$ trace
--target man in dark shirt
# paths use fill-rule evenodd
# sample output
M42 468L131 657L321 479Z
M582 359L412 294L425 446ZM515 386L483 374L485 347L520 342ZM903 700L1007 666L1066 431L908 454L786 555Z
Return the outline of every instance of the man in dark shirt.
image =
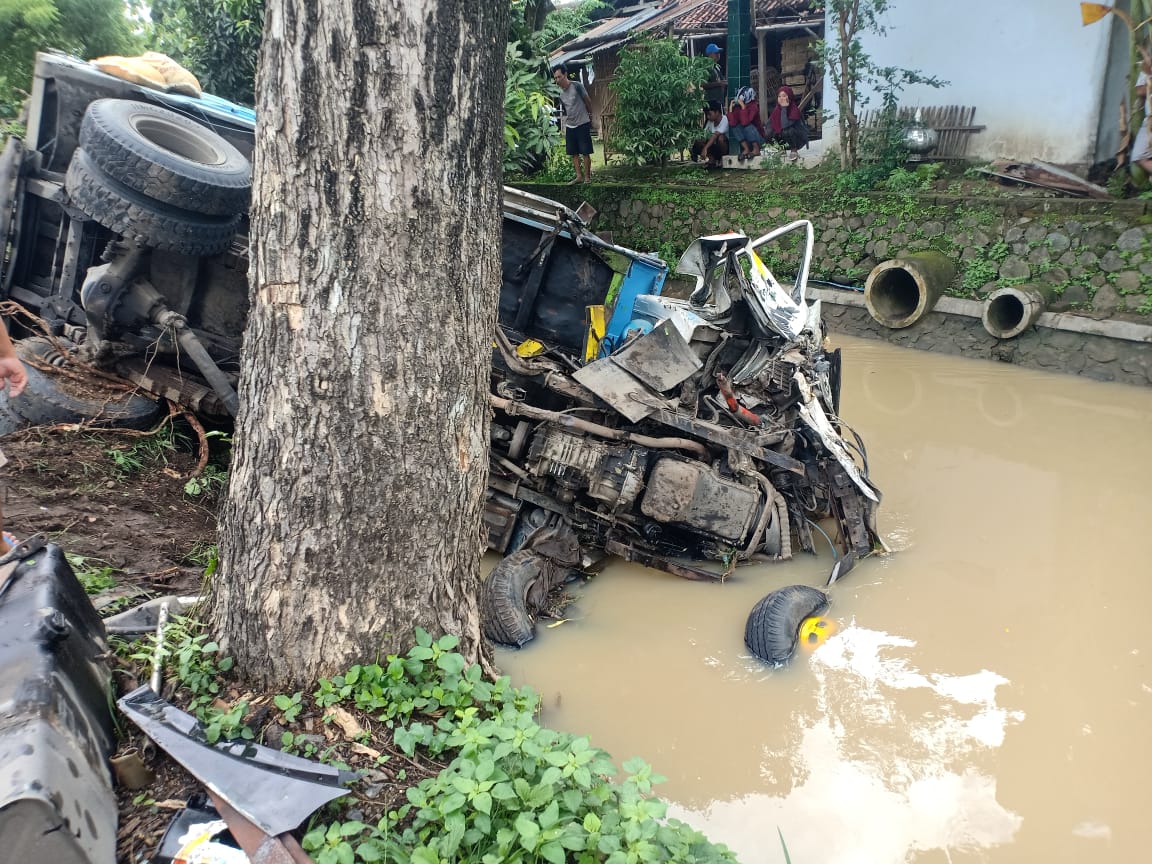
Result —
M727 83L722 66L719 61L721 50L715 43L709 43L705 49L705 54L714 62L710 71L708 81L704 86L706 101L716 101L723 104L725 100Z

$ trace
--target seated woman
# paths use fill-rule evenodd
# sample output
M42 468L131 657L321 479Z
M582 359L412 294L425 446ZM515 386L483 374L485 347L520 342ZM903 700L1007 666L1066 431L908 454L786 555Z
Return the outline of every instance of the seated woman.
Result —
M757 158L761 155L761 146L765 140L764 131L759 114L759 105L753 87L744 87L739 90L735 99L731 102L728 117L731 138L740 144L739 162Z
M789 150L787 157L788 161L794 162L799 160L798 150L808 145L808 132L806 123L791 88L787 86L781 86L777 94L777 103L770 115L770 124L773 143L783 143Z

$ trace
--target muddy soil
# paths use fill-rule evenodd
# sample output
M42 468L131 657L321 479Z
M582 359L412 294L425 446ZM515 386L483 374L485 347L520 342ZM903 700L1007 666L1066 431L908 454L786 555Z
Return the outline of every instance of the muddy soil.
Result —
M105 616L155 595L198 592L215 551L216 512L222 491L224 447L215 453L200 481L210 489L192 495L185 488L200 461L194 432L178 422L151 436L60 427L28 430L5 437L0 446L10 462L0 472L5 487L5 528L21 538L41 532L64 549L98 609ZM291 722L275 708L272 696L227 686L215 704L225 710L242 701L248 706L243 722L254 730L258 741L277 748L288 730L314 748L301 754L314 758L320 752L362 773L366 781L351 792L350 806L370 822L403 803L404 789L444 767L427 759L410 759L394 747L389 729L367 714L329 709L336 719L306 708ZM203 786L144 737L131 723L123 722L117 756L138 755L149 778L144 786L115 786L119 811L117 858L118 864L138 864L152 859L174 814L203 791ZM127 658L123 650L110 656L117 696L144 682L149 670L147 663ZM187 707L189 694L169 675L163 695L179 706Z
M6 437L0 446L10 462L0 472L5 489L3 510L6 529L21 538L40 532L82 561L78 568L92 575L91 588L96 606L105 610L133 595L196 591L214 547L219 487L193 496L184 490L198 463L193 434L176 424L150 436L66 428L26 430Z

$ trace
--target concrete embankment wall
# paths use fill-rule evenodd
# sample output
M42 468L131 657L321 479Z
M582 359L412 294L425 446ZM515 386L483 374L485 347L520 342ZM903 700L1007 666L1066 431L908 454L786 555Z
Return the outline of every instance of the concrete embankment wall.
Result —
M924 350L1005 361L1024 366L1146 386L1152 384L1152 210L1145 201L1106 202L1023 197L979 198L940 195L795 196L603 182L577 187L527 185L523 188L576 206L585 199L599 211L594 226L625 246L658 253L672 264L693 237L735 229L754 237L796 218L811 218L817 231L812 277L859 286L878 262L910 252L936 249L956 262L957 275L937 309L949 307L948 297L980 301L997 288L1038 281L1049 285L1054 298L1049 308L1071 331L1040 325L1011 340L997 340L984 331L974 304L960 304L968 314L935 310L911 327L891 331L872 320L853 292L822 292L829 329ZM1095 322L1121 322L1110 331L1123 333L1127 338L1076 331L1095 328ZM789 275L786 253L769 263L780 276Z

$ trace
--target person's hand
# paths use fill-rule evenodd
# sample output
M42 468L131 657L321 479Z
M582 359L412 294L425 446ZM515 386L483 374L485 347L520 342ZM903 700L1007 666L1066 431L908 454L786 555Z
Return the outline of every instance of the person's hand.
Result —
M24 391L27 384L27 375L23 363L16 357L0 358L0 390L7 386L9 398L15 397Z

